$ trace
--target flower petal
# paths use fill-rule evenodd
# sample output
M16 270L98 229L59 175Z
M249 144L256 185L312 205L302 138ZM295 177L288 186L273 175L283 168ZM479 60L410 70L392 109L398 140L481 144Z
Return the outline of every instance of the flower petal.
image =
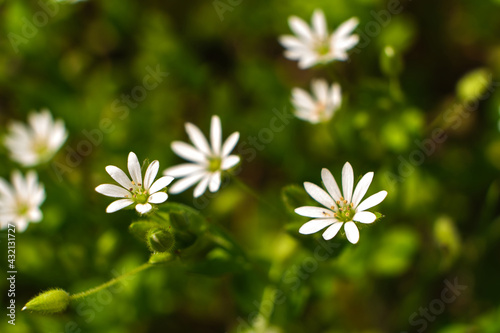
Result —
M328 193L318 186L314 184L309 182L305 182L304 187L307 193L315 200L319 203L326 207L330 209L335 209L336 205L334 201L330 195Z
M353 32L353 31L359 23L359 20L355 17L352 18L344 22L335 30L334 35L337 37L345 37Z
M198 184L195 188L193 194L194 197L197 198L204 194L206 190L210 180L210 175L205 175L204 177Z
M236 155L231 155L224 158L221 164L221 170L227 170L233 167L239 163L240 161L240 157Z
M126 189L130 189L134 187L132 183L124 171L123 171L119 168L115 166L110 165L105 168L107 172L112 178Z
M332 197L335 201L339 201L342 195L338 186L333 176L329 170L323 167L322 171L321 176L322 174L322 180L327 190Z
M346 162L342 170L342 184L344 199L348 201L346 202L351 202L352 197L354 180L354 176L352 166L348 163L350 162Z
M122 198L129 198L131 197L131 193L127 190L121 187L115 185L109 184L103 184L96 187L95 190L99 193L109 197Z
M346 235L347 239L353 244L356 244L359 240L359 231L355 223L351 221L345 223L344 228Z
M374 174L373 172L369 172L363 176L356 186L352 199L353 207L356 208L366 193L373 179Z
M136 154L132 152L130 152L128 158L128 169L132 179L136 186L140 187L141 185L142 187L142 182L141 167Z
M174 179L173 177L169 176L164 176L160 178L153 183L149 190L149 194L151 195L163 189L171 183Z
M291 16L288 21L290 29L295 33L298 37L307 41L312 41L313 39L313 34L310 28L305 21L295 16Z
M338 232L344 223L342 222L337 222L333 224L327 229L325 231L322 235L325 240L329 240L333 238Z
M189 161L194 162L201 164L206 164L207 162L205 155L194 147L184 142L179 141L175 141L171 143L171 147L175 154Z
M152 209L152 205L148 203L144 204L137 204L135 207L136 211L142 215L143 214L147 213Z
M221 150L222 132L220 118L216 115L212 116L211 125L210 138L211 136L211 143L213 152L216 156L220 156Z
M364 211L362 212L358 212L354 215L353 220L356 221L367 224L372 223L376 220L376 216L375 214L371 212Z
M157 175L159 168L159 163L156 159L148 167L145 173L144 183L144 187L147 191L148 190L154 181L154 180Z
M326 20L324 14L322 10L318 9L314 11L312 19L312 26L314 27L314 31L317 36L322 39L326 38L328 34Z
M313 219L303 224L299 230L299 233L304 234L313 234L338 221L335 219Z
M106 208L106 212L108 213L112 213L124 208L134 203L131 199L121 199L113 202Z
M148 201L149 203L158 204L165 202L168 198L168 194L164 192L158 192L149 196Z
M172 185L169 189L169 193L176 194L183 192L185 190L193 185L197 182L207 174L207 172L198 172L200 173L193 174L189 176L179 180Z
M377 205L383 201L387 195L387 191L381 191L375 194L374 194L363 201L357 208L357 212L361 212Z
M316 79L311 81L311 89L315 96L318 102L324 105L328 105L328 83L323 79Z
M305 206L295 209L295 213L304 216L314 218L333 218L334 216L334 212L328 209L323 208L319 207L308 206Z
M219 190L221 182L221 172L219 171L215 171L217 172L213 173L210 179L209 186L209 191L213 193Z
M191 123L186 123L185 125L186 131L191 141L197 149L206 155L210 155L211 153L210 147L206 138L198 127Z
M190 163L184 163L186 164L182 164L168 168L167 169L163 171L163 174L177 178L184 177L190 174L199 172L200 171L205 169L205 166L202 166L198 164Z
M221 153L222 157L227 157L232 151L238 142L239 138L240 137L239 132L234 132L227 138L222 147L222 151Z

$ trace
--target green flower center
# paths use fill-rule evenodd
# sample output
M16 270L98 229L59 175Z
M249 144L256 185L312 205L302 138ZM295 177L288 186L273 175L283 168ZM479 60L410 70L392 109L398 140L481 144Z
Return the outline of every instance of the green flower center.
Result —
M209 160L209 164L208 167L209 171L214 172L220 170L221 166L221 159L218 157L214 157Z
M143 188L141 184L137 184L137 188L131 188L130 191L132 194L132 198L136 203L140 204L144 204L148 202L149 195L148 191ZM136 185L133 181L132 184Z
M317 44L316 48L316 52L320 55L322 56L327 55L330 51L330 46L328 42L329 41L319 41Z
M343 222L347 222L352 221L353 218L356 212L354 208L353 207L353 203L348 202L348 201L343 198L340 198L342 199L336 202L338 207L334 216L340 221Z

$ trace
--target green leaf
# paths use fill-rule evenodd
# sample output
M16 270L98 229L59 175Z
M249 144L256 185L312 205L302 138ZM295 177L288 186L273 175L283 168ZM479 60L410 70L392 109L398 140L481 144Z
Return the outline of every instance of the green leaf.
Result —
M159 253L154 253L150 256L149 263L154 264L160 264L169 262L175 260L176 256L168 252L157 252Z

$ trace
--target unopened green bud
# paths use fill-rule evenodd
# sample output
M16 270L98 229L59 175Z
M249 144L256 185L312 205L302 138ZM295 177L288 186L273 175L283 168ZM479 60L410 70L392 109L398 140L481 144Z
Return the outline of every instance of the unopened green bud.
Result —
M56 313L64 311L68 306L70 302L70 295L65 291L61 289L52 289L45 292L41 293L37 296L33 298L24 306L22 310L27 310L44 313Z
M148 232L147 241L149 247L152 252L166 252L171 251L175 244L175 239L173 234L169 231L162 228L153 228Z

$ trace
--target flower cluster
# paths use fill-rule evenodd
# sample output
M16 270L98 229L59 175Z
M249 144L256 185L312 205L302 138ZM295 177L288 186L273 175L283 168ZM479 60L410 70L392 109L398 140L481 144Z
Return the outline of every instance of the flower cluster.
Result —
M281 36L279 41L286 48L285 57L291 60L298 60L298 68L305 69L318 64L326 64L335 60L344 61L348 59L347 52L359 42L359 36L351 34L358 24L357 18L352 18L340 25L333 33L329 34L324 13L318 9L313 14L310 28L304 20L294 16L289 17L289 26L296 36L289 35ZM295 114L298 118L314 124L329 121L341 104L341 89L337 83L333 83L330 88L324 79L314 79L311 84L313 96L299 88L293 88L292 93L292 103L295 109Z

